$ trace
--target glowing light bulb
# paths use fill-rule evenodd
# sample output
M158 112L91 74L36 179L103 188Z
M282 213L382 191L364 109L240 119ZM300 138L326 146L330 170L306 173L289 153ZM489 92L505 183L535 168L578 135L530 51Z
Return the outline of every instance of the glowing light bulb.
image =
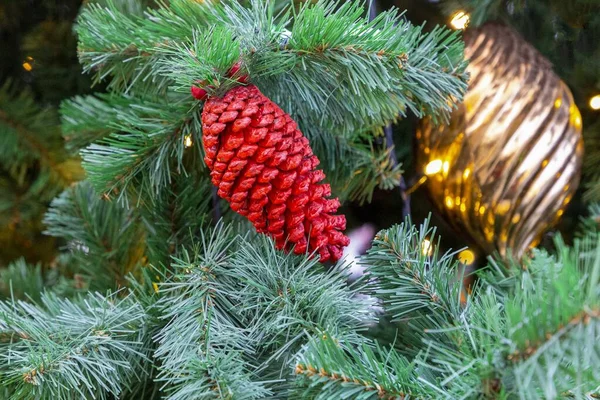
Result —
M433 160L426 165L425 170L425 175L432 175L436 174L442 170L443 164L442 160L438 159L434 160Z
M468 249L465 249L458 254L458 258L461 263L468 265L474 262L475 258L475 254L472 250Z
M428 239L424 239L421 245L421 251L423 255L427 256L431 256L431 255L433 251L433 247L431 241Z
M191 135L186 135L184 138L184 146L187 148L191 147L193 145L193 141Z
M465 29L468 25L470 20L470 15L467 13L463 11L459 11L454 14L453 15L450 21L450 25L455 29L457 30L461 30Z
M33 69L33 64L31 63L35 60L30 56L27 56L25 60L22 64L22 66L25 70L29 72Z
M589 102L590 107L594 110L600 110L600 94L599 94L592 97Z

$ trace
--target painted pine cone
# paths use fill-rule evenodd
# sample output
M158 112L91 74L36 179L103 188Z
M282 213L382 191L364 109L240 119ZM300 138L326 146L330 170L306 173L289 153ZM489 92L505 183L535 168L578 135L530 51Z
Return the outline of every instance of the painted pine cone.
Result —
M258 231L274 238L278 249L292 250L297 254L316 251L322 261L337 261L342 255L344 246L348 245L349 240L341 231L345 229L346 221L344 215L333 215L341 204L338 199L327 199L331 194L330 185L320 183L325 177L323 171L315 169L320 162L313 153L309 143L290 116L260 92L256 86L237 86L227 92L223 98L211 98L207 100L202 113L203 139L206 164L211 171L212 183L218 187L218 195L229 202L232 209L250 220Z

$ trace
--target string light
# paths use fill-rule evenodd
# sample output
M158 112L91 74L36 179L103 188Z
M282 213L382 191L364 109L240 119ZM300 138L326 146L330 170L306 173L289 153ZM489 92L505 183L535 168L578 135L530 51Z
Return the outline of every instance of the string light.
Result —
M421 245L421 251L423 255L427 256L431 256L431 255L433 251L433 247L430 240L428 239L424 239Z
M465 249L458 254L458 258L460 262L466 265L472 264L474 262L475 258L475 254L472 250L468 249Z
M28 56L24 62L23 62L22 66L26 71L30 72L33 68L33 66L31 62L33 61L33 58L29 56Z
M191 147L193 145L193 141L191 135L186 135L184 138L184 146L187 148Z
M451 19L450 24L453 28L457 30L461 30L465 29L468 25L470 20L470 15L467 13L463 11L458 11L453 15Z
M443 161L439 159L435 159L437 160L433 160L426 165L425 170L425 175L429 175L428 176L436 174L441 171L443 167Z
M594 110L600 110L600 94L599 94L592 97L589 102L590 107Z

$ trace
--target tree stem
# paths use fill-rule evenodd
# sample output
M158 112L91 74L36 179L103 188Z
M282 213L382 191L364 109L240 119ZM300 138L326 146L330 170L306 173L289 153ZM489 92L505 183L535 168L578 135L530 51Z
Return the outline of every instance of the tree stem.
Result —
M404 219L411 214L410 200L410 196L406 182L403 175L400 176L399 186L400 196L402 200L402 218ZM387 124L384 128L386 147L389 151L389 158L395 168L398 164L398 160L394 150L393 149L394 146L392 124ZM377 11L376 0L370 0L368 13L370 22L376 17Z
M212 196L213 216L213 221L215 224L220 220L221 216L219 201L218 195L217 192L217 187L213 186L212 189Z

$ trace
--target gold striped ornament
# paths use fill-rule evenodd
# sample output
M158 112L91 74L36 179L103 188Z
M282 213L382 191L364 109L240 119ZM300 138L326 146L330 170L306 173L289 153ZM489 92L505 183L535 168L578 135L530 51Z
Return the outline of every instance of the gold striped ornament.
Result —
M503 257L510 253L518 258L529 248L536 245L544 231L556 222L571 199L579 183L583 152L581 115L568 88L552 70L551 64L518 34L509 27L495 23L489 23L477 29L470 29L465 32L465 57L471 60L468 69L471 79L463 104L453 113L449 124L436 126L428 118L422 121L417 131L418 151L417 162L422 171L428 178L425 184L436 207L458 231L467 233L475 243L488 253L498 251Z

